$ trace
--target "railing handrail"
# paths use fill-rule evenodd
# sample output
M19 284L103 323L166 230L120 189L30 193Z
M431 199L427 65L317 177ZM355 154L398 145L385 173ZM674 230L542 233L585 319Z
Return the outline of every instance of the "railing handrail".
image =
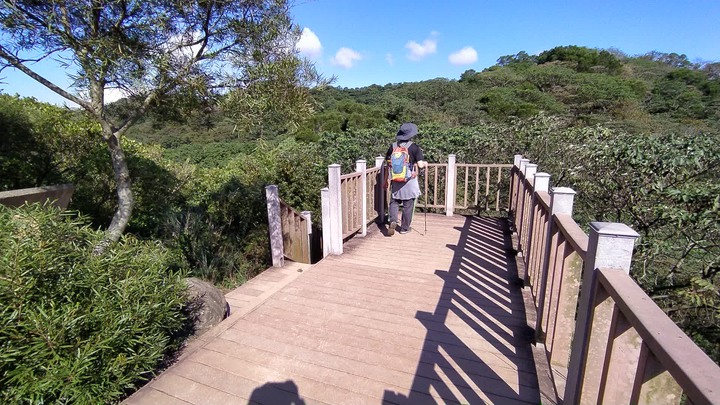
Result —
M573 250L579 255L581 259L585 260L588 242L588 236L574 220L570 214L555 214L554 216L555 224L557 224L559 230L563 233L565 240L571 244Z
M720 378L720 369L647 295L627 273L611 269L603 268L598 270L598 282L611 297L616 305L657 359L679 384L695 405L704 404L720 404L720 390L716 388Z
M290 205L281 198L279 198L279 202L281 207L286 209L290 212L296 217L298 217L300 221L304 223L308 221L307 220L300 211L297 210Z
M72 197L74 190L74 184L60 184L62 185L45 186L12 190L4 191L0 191L0 205L12 207L18 207L26 203L44 203L48 202L57 207L62 209L66 209Z
M349 172L351 173L344 174L340 176L341 181L344 180L348 180L352 179L359 178L362 176L362 173L358 172Z
M537 313L536 333L540 345L544 347L555 388L547 397L551 403L560 399L568 403L679 403L683 391L694 404L720 403L720 392L715 387L720 378L720 369L652 300L629 275L632 247L637 234L622 224L591 223L591 236L585 233L572 217L573 189L554 188L548 193L549 175L537 172L537 166L516 154L512 172L510 209L516 235L513 239L525 272L525 281L530 289ZM554 374L567 375L567 386L562 379L553 379ZM637 339L628 336L626 330L636 333ZM622 376L610 382L609 375ZM613 269L608 269L603 264L612 264ZM562 398L552 398L556 393Z

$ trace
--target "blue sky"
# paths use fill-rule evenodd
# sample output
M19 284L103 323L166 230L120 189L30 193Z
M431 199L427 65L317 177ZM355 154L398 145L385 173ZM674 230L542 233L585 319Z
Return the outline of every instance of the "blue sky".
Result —
M720 1L644 0L605 1L601 0L551 1L472 1L450 0L441 1L345 0L299 0L293 11L296 23L305 29L306 37L300 44L306 55L311 56L322 73L337 77L336 86L351 87L424 80L441 77L457 80L466 69L481 70L495 64L499 57L524 51L532 55L561 45L577 45L595 48L616 48L630 55L642 54L651 51L685 53L690 60L720 61ZM316 38L322 48L318 50Z
M595 48L616 48L630 55L642 54L651 51L685 53L691 61L720 61L720 0L640 0L608 1L598 0L552 1L500 0L490 1L452 0L422 1L376 0L296 0L292 13L295 21L306 32L298 46L306 56L312 59L320 72L327 76L336 76L336 87L357 87L426 80L439 77L458 79L466 69L481 70L495 64L499 57L523 51L533 55L560 45L577 45ZM63 105L63 99L20 73L7 69L0 75L3 79L0 88L5 93L36 97L40 100ZM63 70L51 62L37 67L40 72L61 83L68 83Z

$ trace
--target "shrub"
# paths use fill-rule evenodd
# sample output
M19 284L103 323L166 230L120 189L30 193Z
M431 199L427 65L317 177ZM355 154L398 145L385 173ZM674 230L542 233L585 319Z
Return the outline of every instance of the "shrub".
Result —
M92 256L92 248L103 235L85 225L85 219L35 205L13 209L0 206L0 385L3 389L0 395L1 403L59 403L92 404L113 402L134 389L138 383L150 377L166 356L171 355L180 343L179 334L185 324L183 313L184 287L178 275L168 275L165 263L167 253L156 244L140 242L129 237L124 238L103 256Z
M88 154L99 146L99 126L90 121L85 115L79 112L40 102L32 98L23 98L0 94L0 190L9 190L21 188L34 187L72 181L72 174L76 172L76 167L87 159Z

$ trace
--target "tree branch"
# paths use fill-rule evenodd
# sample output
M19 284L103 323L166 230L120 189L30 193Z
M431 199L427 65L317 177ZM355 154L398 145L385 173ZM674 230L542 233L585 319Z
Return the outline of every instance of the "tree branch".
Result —
M79 105L90 112L94 112L91 105L56 85L35 72L22 63L18 58L7 52L5 48L0 44L0 57L6 60L12 66L21 71L59 95Z
M653 296L654 296L655 293L663 291L668 291L679 290L690 287L692 283L685 283L681 284L668 286L658 286L648 291L648 295Z
M687 305L683 306L677 306L679 307L667 308L663 310L668 314L678 311L692 309L709 309L716 310L720 309L720 307L715 306L711 305Z

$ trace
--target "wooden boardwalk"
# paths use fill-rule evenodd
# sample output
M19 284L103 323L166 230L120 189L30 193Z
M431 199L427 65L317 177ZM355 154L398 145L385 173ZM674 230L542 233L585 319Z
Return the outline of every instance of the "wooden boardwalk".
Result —
M344 255L329 257L312 266L299 266L270 270L227 296L233 308L232 316L190 346L181 360L124 402L128 404L309 404L539 404L540 397L523 302L512 257L506 220L494 218L428 215L426 235L423 216L418 215L414 222L419 231L388 237L374 225L366 238L355 238L344 245Z

